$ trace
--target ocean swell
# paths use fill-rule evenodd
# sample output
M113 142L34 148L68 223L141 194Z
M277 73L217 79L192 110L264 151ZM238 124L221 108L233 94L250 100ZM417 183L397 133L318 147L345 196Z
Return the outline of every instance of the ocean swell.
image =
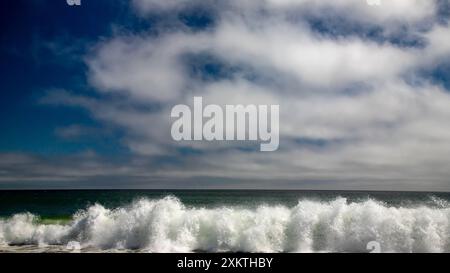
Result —
M101 250L117 249L156 252L190 252L195 251L218 252L227 251L238 252L368 252L367 244L372 241L376 241L382 252L450 252L450 207L446 204L439 207L434 207L426 205L413 207L390 207L373 199L359 202L349 202L344 198L338 198L330 202L302 200L294 207L279 206L237 207L201 208L187 207L174 196L156 200L143 199L126 206L111 210L97 204L77 213L68 224L43 224L37 221L38 217L29 213L15 215L9 218L0 220L0 245L6 247L14 245L34 245L40 247L55 245L62 246L80 245L81 248L93 248Z

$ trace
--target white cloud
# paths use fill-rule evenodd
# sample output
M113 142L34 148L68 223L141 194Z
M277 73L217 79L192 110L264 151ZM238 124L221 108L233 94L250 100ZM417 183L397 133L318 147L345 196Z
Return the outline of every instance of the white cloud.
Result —
M126 133L123 142L136 154L151 158L162 155L177 157L182 163L144 174L151 177L157 175L175 178L190 178L200 176L246 179L272 179L303 180L312 179L377 181L381 188L394 187L389 181L400 181L402 186L416 188L425 182L440 189L450 173L446 167L450 150L450 107L450 97L447 91L425 79L418 79L415 86L404 81L405 76L413 77L416 70L432 67L438 62L450 57L450 30L448 26L435 25L427 31L415 33L427 41L424 47L402 47L386 42L382 43L355 36L334 38L315 32L300 21L292 22L288 17L279 15L300 9L302 14L327 8L341 12L357 20L368 20L387 28L399 21L417 23L434 15L435 6L433 1L383 1L380 7L367 6L363 1L286 1L271 1L231 2L220 11L220 17L213 28L202 31L177 30L157 35L119 36L98 45L96 51L88 58L89 74L92 85L102 92L126 94L126 98L97 100L67 95L50 97L50 102L58 102L88 108L98 120L124 129ZM170 139L170 107L180 103L191 103L194 94L203 96L206 103L227 104L280 104L281 150L271 153L255 153L236 150L243 143L176 143ZM246 73L236 73L225 79L202 80L192 76L185 61L186 55L204 53L214 56L231 67L246 67L248 73L264 77L264 81L250 80ZM162 2L135 0L136 7L144 13L153 10L169 10L180 6L177 1ZM201 154L180 156L177 149L184 146L201 150ZM303 138L324 141L323 145L299 144ZM274 7L275 13L263 14L256 12L257 8ZM143 111L137 105L159 105L151 111Z
M99 90L111 92L130 92L134 96L141 99L159 100L163 101L172 99L178 96L184 80L182 68L178 60L180 51L176 36L171 36L164 39L142 39L138 37L129 37L116 39L103 45L96 56L88 62L90 70L90 75L91 81Z
M250 28L241 22L234 23L225 23L219 27L215 39L216 44L215 50L225 58L252 65L255 69L262 68L271 68L280 73L297 76L300 81L316 87L339 88L346 84L377 80L396 77L412 65L416 59L418 51L414 49L401 49L389 44L380 45L370 41L364 41L357 38L332 40L314 33L305 27L293 26L285 22L264 23L256 29Z

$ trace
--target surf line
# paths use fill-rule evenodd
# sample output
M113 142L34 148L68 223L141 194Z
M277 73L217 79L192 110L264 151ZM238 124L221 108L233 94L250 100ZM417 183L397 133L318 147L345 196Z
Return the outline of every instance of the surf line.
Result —
M177 118L173 123L171 129L171 136L176 141L180 141L184 140L191 141L200 141L204 140L209 141L231 141L235 140L246 141L261 141L260 146L260 151L276 151L279 146L279 105L268 105L256 105L252 104L246 105L225 105L225 111L221 106L214 104L210 104L203 107L203 97L194 97L193 111L188 105L182 104L175 105L172 109L171 114L171 118ZM268 121L270 117L270 125Z

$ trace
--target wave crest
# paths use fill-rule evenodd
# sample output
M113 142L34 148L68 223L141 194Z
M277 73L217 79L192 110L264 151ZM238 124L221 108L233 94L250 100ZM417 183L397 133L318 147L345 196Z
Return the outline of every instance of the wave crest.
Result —
M219 252L223 251L264 252L367 252L366 247L370 241L378 241L383 252L450 252L450 207L446 206L437 208L428 206L410 208L400 207L390 207L374 200L350 203L344 198L338 198L329 202L302 200L294 207L262 205L254 208L233 207L203 208L186 207L181 201L174 197L167 197L162 199L154 200L143 199L126 206L110 210L97 204L75 214L72 221L66 224L39 224L36 216L28 213L15 215L7 219L0 220L0 245L65 245L77 242L84 248L91 247L103 250L113 249L142 250L153 252L187 252L196 251Z

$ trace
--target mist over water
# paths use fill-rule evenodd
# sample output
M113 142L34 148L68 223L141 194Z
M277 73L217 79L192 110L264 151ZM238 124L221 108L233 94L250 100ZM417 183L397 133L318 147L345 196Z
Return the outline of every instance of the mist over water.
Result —
M353 200L343 197L337 197L320 200L316 198L299 198L294 204L286 203L259 203L252 205L245 203L233 205L190 205L173 196L159 198L144 197L120 206L108 208L101 204L92 204L72 215L69 220L44 223L38 215L27 213L16 213L0 219L0 244L3 249L13 248L20 245L31 245L37 248L45 248L56 246L63 248L76 244L83 249L160 252L224 252L369 252L366 247L368 242L375 241L380 244L382 252L450 252L450 203L446 199L430 196L424 201L394 205L371 198L357 199Z

